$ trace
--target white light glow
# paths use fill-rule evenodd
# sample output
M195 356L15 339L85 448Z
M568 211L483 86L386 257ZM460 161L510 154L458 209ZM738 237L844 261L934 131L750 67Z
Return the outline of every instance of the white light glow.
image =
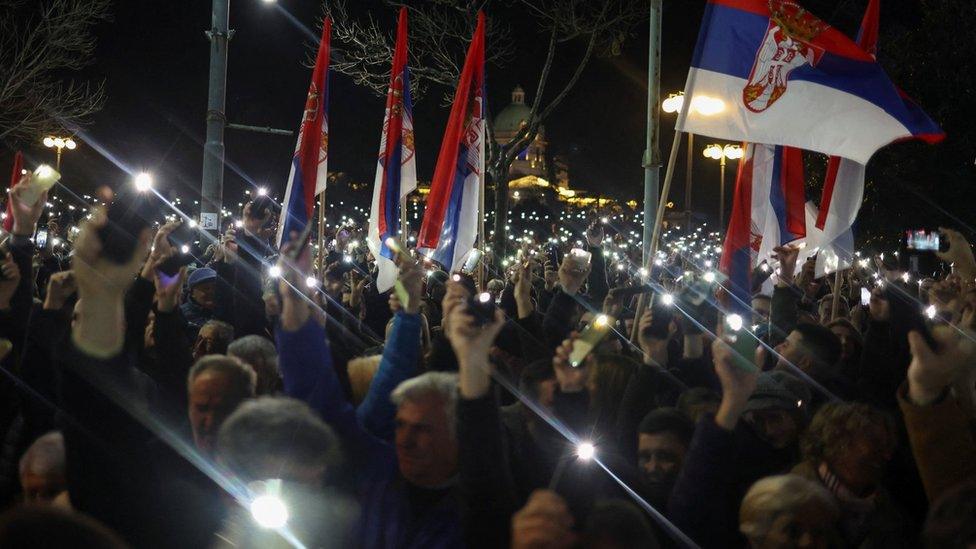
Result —
M268 270L268 275L272 278L277 278L281 276L282 272L281 267L277 265L273 265L275 266L271 266Z
M584 461L587 461L591 459L595 456L595 447L592 443L588 442L581 442L577 447L577 451L576 451L578 458Z
M744 324L743 319L740 315L736 314L731 314L726 317L726 321L729 327L733 331L737 331L741 330Z
M146 172L142 172L136 175L134 182L137 191L142 192L147 192L152 188L153 182L152 176Z
M268 495L263 495L256 498L251 502L250 509L253 518L261 527L265 528L274 529L281 528L287 523L289 516L287 508L282 500L276 496Z

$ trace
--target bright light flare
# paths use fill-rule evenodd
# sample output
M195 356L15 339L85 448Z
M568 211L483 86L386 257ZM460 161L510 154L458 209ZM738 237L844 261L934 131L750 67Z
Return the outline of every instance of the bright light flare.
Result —
M674 303L674 298L672 294L666 293L665 294L661 294L660 298L663 305L668 306L672 306Z
M588 461L594 458L596 452L596 448L592 443L588 442L583 442L578 445L576 451L577 457L581 460Z
M135 187L138 192L143 193L148 191L152 189L153 184L153 180L152 175L146 172L142 172L136 175L134 182Z
M307 287L311 289L317 288L318 284L318 280L313 276L308 276L305 281Z
M924 312L926 316L930 319L935 319L935 318L937 314L937 310L935 305L929 305L929 306L925 308Z
M726 317L726 322L730 329L737 332L743 328L744 322L742 316L735 314L731 314Z
M180 247L181 253L186 254L190 253L190 249L189 245L185 244L184 244Z
M250 510L253 518L257 524L264 528L273 529L283 528L288 521L289 515L286 505L279 497L271 495L263 495L255 498L250 505Z
M258 196L266 196L268 193L268 189L264 187L259 187L257 192Z
M277 265L273 265L268 269L268 273L269 277L274 278L278 278L282 275L282 271L281 267Z

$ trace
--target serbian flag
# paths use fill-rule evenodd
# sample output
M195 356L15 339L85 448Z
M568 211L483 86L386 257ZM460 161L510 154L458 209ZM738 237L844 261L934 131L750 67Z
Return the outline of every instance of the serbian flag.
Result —
M847 158L865 164L878 149L896 140L915 138L937 143L945 134L921 109L906 100L871 55L841 33L800 7L795 0L709 0L686 84L686 96L691 97L675 125L678 130L731 140L785 145Z
M22 153L18 150L15 154L9 189L13 189L14 186L17 185L22 177L23 163ZM13 228L13 209L12 200L8 198L6 208L6 215L3 221L3 229L8 232L11 232Z
M277 242L279 246L293 231L301 233L312 218L315 196L325 190L327 182L328 137L328 105L331 19L326 18L323 22L323 31L303 114L297 143L291 166L278 228Z
M465 255L475 246L478 228L478 210L479 194L484 183L485 143L485 15L479 11L476 30L468 51L443 139L419 236L418 249L451 271L459 269Z
M732 212L720 264L721 270L728 278L726 284L733 297L732 309L740 314L749 308L751 299L751 271L763 260L768 258L774 248L802 239L806 236L805 200L802 152L796 148L759 144L747 144L738 170Z
M377 262L378 274L376 281L377 290L382 293L390 289L394 284L397 274L393 252L384 244L388 237L398 238L401 230L401 198L413 191L417 185L413 122L407 47L407 8L402 6L399 15L396 44L393 57L391 77L388 92L370 215L367 243Z

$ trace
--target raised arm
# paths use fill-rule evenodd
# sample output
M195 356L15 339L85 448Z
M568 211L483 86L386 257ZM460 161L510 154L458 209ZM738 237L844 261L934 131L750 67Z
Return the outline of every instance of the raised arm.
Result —
M399 384L416 374L420 356L422 320L419 312L422 300L422 286L424 271L416 261L401 261L399 279L409 297L406 303L401 303L395 292L390 296L391 308L396 311L393 321L393 327L385 346L379 369L373 379L366 397L357 410L357 416L366 429L375 436L385 440L392 440L394 433L394 419L397 411L389 396Z

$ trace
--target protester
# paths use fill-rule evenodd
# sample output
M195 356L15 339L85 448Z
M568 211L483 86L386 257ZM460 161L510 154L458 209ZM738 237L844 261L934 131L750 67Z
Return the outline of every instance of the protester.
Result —
M397 259L398 284L387 294L375 290L376 268L352 217L328 220L336 240L302 247L287 235L280 251L271 245L275 221L248 202L219 238L208 260L164 273L166 263L179 253L169 239L180 223L148 224L130 239L131 253L119 264L100 209L81 227L60 264L30 243L44 208L26 207L16 186L11 196L15 224L0 271L0 351L10 380L3 412L2 497L9 505L48 502L99 521L133 547L278 547L296 540L307 546L344 547L836 547L963 546L971 542L976 450L971 424L976 415L976 260L962 234L946 230L953 272L922 276L879 261L853 265L837 288L791 245L777 248L750 302L732 306L716 272L719 237L700 230L665 230L652 271L641 274L640 216L605 209L559 217L560 225L528 228L500 257L483 261L481 274L456 273L410 251ZM280 503L286 511L285 527L267 528L251 504ZM0 522L0 536L27 531L24 520L58 524L63 515L33 515ZM734 312L752 321L746 336L730 325ZM35 259L49 272L43 293L36 286Z

